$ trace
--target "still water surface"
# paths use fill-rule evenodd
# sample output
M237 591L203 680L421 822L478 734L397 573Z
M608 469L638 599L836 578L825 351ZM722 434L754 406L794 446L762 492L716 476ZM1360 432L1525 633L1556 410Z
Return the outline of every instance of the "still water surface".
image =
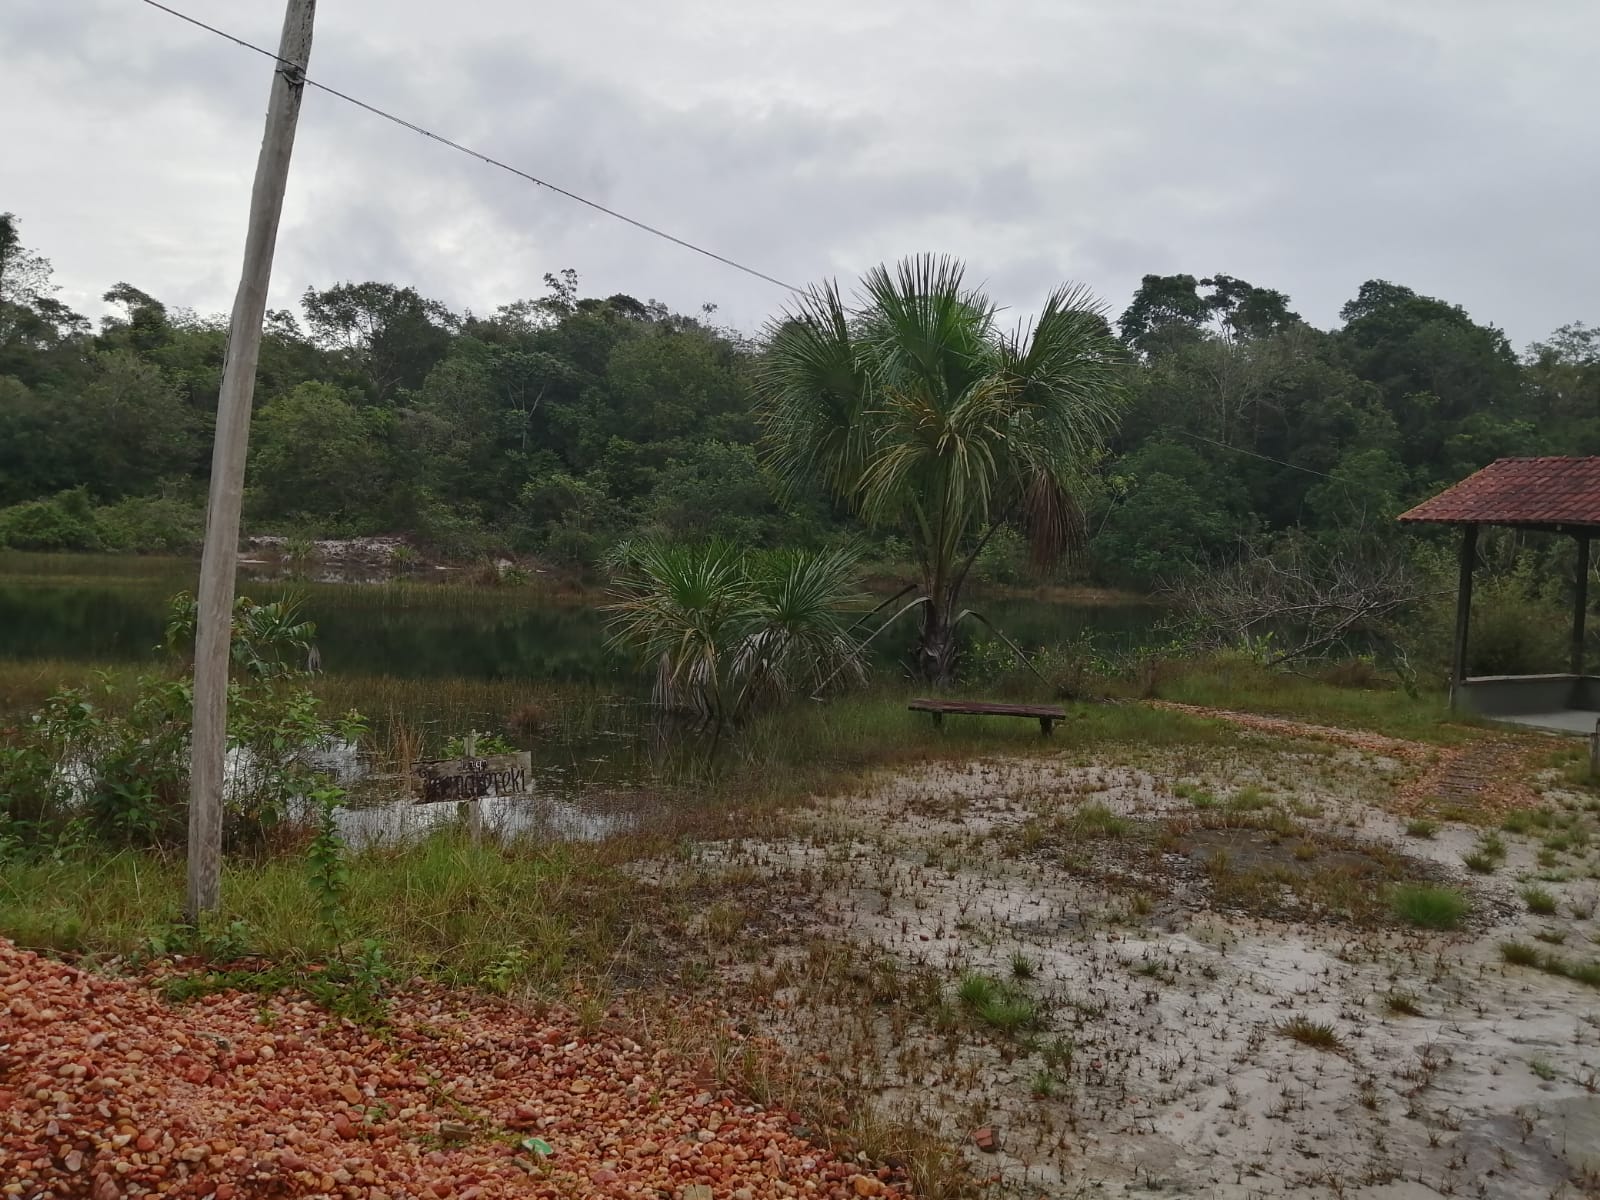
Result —
M648 684L630 664L607 646L603 597L555 598L533 590L419 583L291 583L252 576L247 567L239 580L240 593L271 601L291 590L302 597L304 615L316 623L323 670L329 676L380 677L470 684L530 684L585 685L595 708L589 719L513 740L534 754L534 796L483 802L485 829L506 836L524 832L557 839L594 839L635 826L659 792L650 786L653 723L643 700ZM195 587L197 564L175 559L0 553L0 661L109 665L157 664L170 596ZM1076 604L1009 594L968 601L1030 652L1091 635L1098 644L1129 646L1148 636L1161 610L1141 604ZM382 804L343 809L339 825L356 845L408 837L463 818L458 804ZM442 746L445 736L502 725L505 712L468 714L408 711L406 719ZM881 679L902 671L915 637L914 621L902 618L901 626L874 642L875 670ZM353 760L342 773L351 784L366 773L366 764Z
M323 669L330 674L387 675L408 678L518 679L565 683L613 684L627 691L636 683L633 670L607 646L602 598L553 598L528 590L406 584L286 584L241 574L240 591L262 600L278 598L291 588L303 596L304 615L316 622ZM195 587L197 565L183 560L0 553L0 659L124 663L155 660L170 595ZM1063 644L1087 632L1108 643L1131 645L1148 632L1160 610L1141 604L1084 605L1012 595L972 599L971 603L1017 643L1030 650ZM890 670L905 660L914 638L914 614L873 643L878 667Z

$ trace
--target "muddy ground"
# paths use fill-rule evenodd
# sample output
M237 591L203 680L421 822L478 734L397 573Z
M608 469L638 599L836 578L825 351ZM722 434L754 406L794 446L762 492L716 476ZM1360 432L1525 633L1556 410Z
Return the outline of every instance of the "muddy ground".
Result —
M706 845L664 871L717 897L700 917L718 989L761 1031L818 1060L817 1075L866 1097L877 1119L939 1130L1003 1196L1563 1197L1600 1194L1600 920L1599 802L1591 790L1563 790L1553 775L1522 781L1542 810L1490 833L1444 803L1418 803L1413 785L1428 764L1369 749L1254 734L1230 746L1140 751L1138 769L1075 754L927 766L815 804L787 836ZM1432 888L1402 912L1399 888Z

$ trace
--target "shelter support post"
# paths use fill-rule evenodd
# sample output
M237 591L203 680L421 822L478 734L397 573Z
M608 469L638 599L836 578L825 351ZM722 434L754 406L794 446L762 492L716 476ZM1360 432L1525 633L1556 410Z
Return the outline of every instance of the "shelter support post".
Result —
M1577 562L1575 571L1570 671L1575 677L1584 675L1585 661L1584 648L1587 605L1587 589L1590 566L1590 534L1577 534Z
M1457 702L1456 691L1466 679L1468 642L1473 577L1478 531L1478 524L1469 524L1464 527L1460 556L1457 606L1452 673L1452 706Z

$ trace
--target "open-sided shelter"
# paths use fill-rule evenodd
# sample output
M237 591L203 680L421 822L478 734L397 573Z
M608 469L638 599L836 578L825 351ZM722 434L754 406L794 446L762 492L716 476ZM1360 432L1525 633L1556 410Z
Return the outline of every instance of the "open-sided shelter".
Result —
M1451 706L1488 717L1555 730L1591 733L1600 717L1600 678L1587 673L1584 646L1591 536L1600 531L1600 457L1556 457L1502 458L1398 517L1401 522L1446 524L1462 527L1451 689ZM1555 674L1470 677L1467 670L1473 573L1480 527L1501 526L1572 536L1578 545L1573 591L1569 671Z

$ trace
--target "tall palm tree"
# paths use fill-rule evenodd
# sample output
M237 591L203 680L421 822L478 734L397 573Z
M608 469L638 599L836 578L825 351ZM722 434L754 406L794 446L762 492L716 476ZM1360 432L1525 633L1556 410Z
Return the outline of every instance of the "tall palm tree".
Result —
M760 379L762 416L770 461L791 485L819 482L871 524L904 529L911 540L922 576L919 672L933 684L948 683L954 671L959 597L971 566L1001 523L1016 521L1028 536L1037 563L1053 562L1082 538L1080 497L1087 472L1115 426L1123 394L1121 352L1099 305L1083 288L1063 286L1049 295L1033 323L1003 330L991 300L963 283L964 267L951 258L923 255L868 272L851 306L832 281L811 289L771 327Z

